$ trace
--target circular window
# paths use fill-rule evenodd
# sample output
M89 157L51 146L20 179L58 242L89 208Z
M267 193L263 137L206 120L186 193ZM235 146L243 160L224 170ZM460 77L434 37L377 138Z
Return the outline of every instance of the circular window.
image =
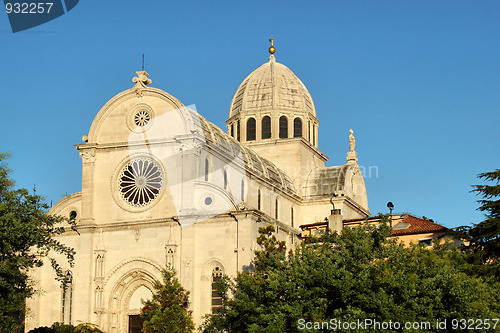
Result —
M213 201L211 197L206 197L204 201L205 203L205 205L209 206L211 205Z
M131 205L137 207L145 206L157 197L159 194L163 185L163 175L160 166L154 160L147 158L140 158L129 162L122 171L119 178L119 187L121 196Z
M137 126L141 126L142 127L148 124L148 123L151 119L150 113L146 110L141 110L137 112L136 112L134 117L134 121Z

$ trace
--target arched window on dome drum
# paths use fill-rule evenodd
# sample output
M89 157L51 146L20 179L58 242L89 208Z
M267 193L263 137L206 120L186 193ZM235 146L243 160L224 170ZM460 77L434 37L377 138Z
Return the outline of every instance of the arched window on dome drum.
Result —
M262 139L267 139L271 138L271 119L269 116L265 116L262 120Z
M237 141L240 141L240 120L238 120L237 123Z
M279 209L278 200L276 197L275 204L275 219L278 219L279 217Z
M224 187L222 187L226 190L228 190L228 181L227 172L228 171L224 170L223 179L224 177Z
M285 116L281 116L279 120L279 138L288 138L288 120Z
M308 140L310 143L311 137L311 130L310 121L308 121L307 134L308 132Z
M222 273L222 269L219 267L215 267L212 272L211 296L212 313L215 313L222 305L222 296L217 290L217 282L221 280L223 274Z
M205 163L204 178L205 181L208 181L209 169L209 163L208 159L205 159Z
M244 201L245 197L245 183L243 179L241 182L241 201Z
M295 118L294 121L294 137L302 137L302 120L299 118Z
M231 123L230 128L230 136L234 138L234 125L235 124Z
M67 271L66 276L66 283L62 285L62 322L66 324L71 324L72 310L72 286L73 282L72 275L71 271Z
M259 211L261 208L261 191L262 190L258 189L258 196L257 201L258 199L257 207Z
M313 123L312 129L312 133L313 137L312 142L313 146L316 146L316 133L315 126Z
M246 136L246 140L248 141L252 141L256 139L256 120L253 118L249 118L247 121L247 126L246 131L247 129Z

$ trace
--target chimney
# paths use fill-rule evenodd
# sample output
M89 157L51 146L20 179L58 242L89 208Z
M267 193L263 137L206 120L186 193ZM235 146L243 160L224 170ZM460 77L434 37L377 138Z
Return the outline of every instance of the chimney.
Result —
M335 231L340 234L343 228L343 217L341 214L341 209L331 209L331 214L328 218L328 227L332 232Z

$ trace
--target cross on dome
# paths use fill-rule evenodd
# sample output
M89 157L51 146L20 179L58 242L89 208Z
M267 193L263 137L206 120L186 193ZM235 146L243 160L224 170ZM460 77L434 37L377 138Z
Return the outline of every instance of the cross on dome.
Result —
M269 52L272 56L274 54L276 50L274 46L274 41L273 37L270 39L269 40L271 43L271 47L269 48Z

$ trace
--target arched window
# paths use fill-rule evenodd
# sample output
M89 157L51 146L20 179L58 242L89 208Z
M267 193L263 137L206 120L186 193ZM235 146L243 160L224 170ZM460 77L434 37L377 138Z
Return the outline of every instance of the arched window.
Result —
M71 324L72 308L72 286L73 282L72 275L71 271L68 270L66 274L65 281L62 286L62 322L66 324Z
M224 187L222 187L226 190L228 190L228 183L227 172L225 169L224 171L223 177L224 181Z
M312 141L314 147L316 144L316 135L315 131L315 127L314 123L312 127L313 140Z
M310 143L311 137L310 133L311 135L310 121L308 121L307 134L308 132L308 140Z
M96 257L95 272L96 276L101 277L99 276L103 276L103 267L104 261L103 256L100 252Z
M234 138L234 125L235 124L231 123L230 128L230 136Z
M294 227L294 210L292 206L291 211L291 226Z
M262 139L267 139L271 138L271 119L269 116L265 116L262 120Z
M205 159L205 163L204 178L205 181L208 181L209 169L209 163L208 159Z
M279 207L278 200L276 197L275 204L275 219L278 219L279 217Z
M215 313L217 309L221 307L222 305L222 296L218 291L217 293L217 288L216 286L217 282L221 280L222 276L222 271L220 267L215 267L212 272L212 280L211 297L212 313Z
M245 197L245 183L243 179L241 182L241 201L244 201Z
M167 255L166 257L167 265L171 267L171 268L175 268L174 265L174 252L172 248L169 248L167 251Z
M256 120L253 118L249 118L247 122L247 126L246 139L248 141L252 141L256 139Z
M294 121L294 137L302 137L302 120L299 118L295 118Z
M237 141L240 141L240 120L238 120L237 123Z
M258 199L257 206L259 207L257 207L259 211L261 208L261 191L262 190L258 189L258 196L257 201Z
M287 138L288 136L288 121L287 117L283 116L281 116L279 120L279 138Z

